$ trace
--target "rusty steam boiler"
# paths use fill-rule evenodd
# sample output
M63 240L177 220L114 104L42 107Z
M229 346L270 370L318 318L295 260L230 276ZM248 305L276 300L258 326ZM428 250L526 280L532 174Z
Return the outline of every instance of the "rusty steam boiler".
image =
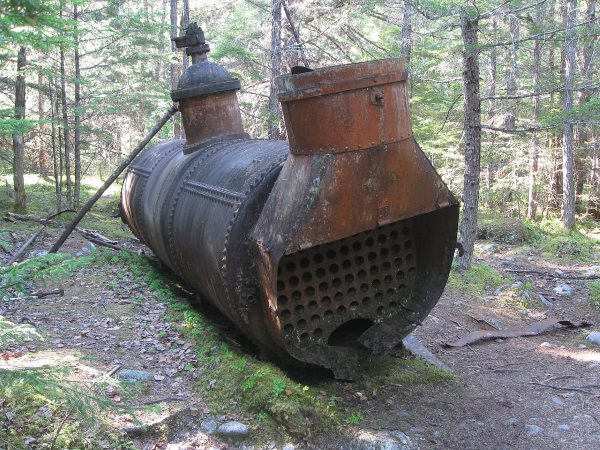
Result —
M138 238L155 252L156 256L216 307L273 358L285 363L312 364L331 369L338 378L352 379L363 353L385 354L419 325L437 302L445 286L456 244L459 204L413 139L406 93L406 73L401 60L390 59L311 70L300 68L278 78L278 90L289 141L252 139L244 132L236 94L241 84L222 67L206 59L208 49L202 30L192 23L184 36L176 39L177 47L185 47L192 60L171 96L179 104L186 140L170 140L146 149L132 164L123 184L121 216Z

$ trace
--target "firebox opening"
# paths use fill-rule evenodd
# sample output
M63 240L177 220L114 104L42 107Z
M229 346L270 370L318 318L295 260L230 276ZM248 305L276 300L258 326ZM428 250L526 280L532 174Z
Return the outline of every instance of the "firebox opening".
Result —
M342 324L332 332L328 340L328 345L333 346L356 348L364 348L364 346L358 342L358 338L375 323L371 320L362 318L357 319L353 319Z

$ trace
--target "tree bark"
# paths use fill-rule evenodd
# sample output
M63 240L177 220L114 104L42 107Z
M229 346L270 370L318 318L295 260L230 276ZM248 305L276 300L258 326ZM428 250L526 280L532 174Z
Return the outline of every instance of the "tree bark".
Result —
M563 129L563 200L562 219L564 228L568 230L574 229L575 223L574 157L573 132L573 123L568 117L573 107L573 91L575 68L575 57L576 31L574 28L576 17L576 0L567 0L566 8L565 45L564 49L565 55L565 89L563 99L563 112L566 116Z
M511 10L508 17L511 40L511 45L509 46L508 59L509 59L506 91L508 96L515 96L517 92L517 79L518 75L517 70L517 55L519 35L519 20L515 13ZM516 124L518 103L518 99L511 99L509 102L504 125L506 129L514 129Z
M170 84L171 90L176 90L179 76L178 71L177 56L178 52L175 43L172 39L177 36L178 29L177 18L177 0L170 0L170 28L171 50L174 54L172 57L170 67ZM175 139L179 139L181 134L181 124L177 117L173 118L173 135Z
M269 114L267 131L269 139L281 139L280 127L281 121L281 112L279 103L277 97L277 88L276 81L281 72L281 0L272 0L271 7L271 18L272 22L271 37L271 49L270 80L269 106L268 110Z
M51 131L52 135L51 137L52 149L53 167L55 187L55 192L56 210L57 212L61 210L61 181L60 176L62 169L59 159L60 145L57 145L57 131L56 122L58 115L58 101L54 81L52 77L49 81L50 92L51 112Z
M17 211L26 211L26 196L24 178L24 137L22 131L16 130L12 136L13 158L13 177L15 196L15 201L14 206ZM20 46L17 58L17 75L15 85L14 119L19 120L25 120L26 95L26 89L25 78L23 74L23 70L26 64L26 47Z
M469 269L471 265L477 228L477 217L479 197L481 134L481 116L479 83L478 40L478 18L470 16L464 9L461 13L461 35L463 43L463 73L464 95L464 149L465 168L463 188L463 213L460 225L460 237L464 250L464 255L458 258L458 265L460 269Z
M586 149L591 161L591 170L589 175L590 185L590 195L587 208L588 212L600 218L600 182L598 146L598 140L593 126L587 127L581 124L579 136L582 146ZM584 80L588 83L592 84L594 73L594 45L597 39L596 37L589 37L589 42L582 46L582 66L581 70ZM592 24L596 24L596 0L587 0L585 16L585 22ZM584 105L590 100L592 93L589 89L580 90L579 99L580 105Z
M79 27L78 23L79 15L77 4L73 4L73 19L75 23L74 46L74 66L75 70L74 93L75 106L74 119L74 144L73 148L74 152L74 206L78 209L80 202L81 180L81 90L81 73L80 64L79 41Z
M38 92L38 122L39 120L38 129L38 166L40 174L44 175L46 173L48 166L48 151L44 139L44 135L46 130L46 126L44 122L45 114L45 95L42 90L44 83L44 77L43 72L39 71L38 74L38 84L41 88Z
M189 25L190 20L189 13L189 0L182 0L182 11L181 26L181 30L182 36L185 32L185 31ZM184 50L182 58L182 62L183 70L187 69L189 65L189 61L187 53Z
M294 50L289 52L294 55L291 57L287 56L288 65L290 68L298 64L299 60L305 67L309 66L308 60L305 53L304 45L301 40L299 26L295 16L295 12L285 0L281 1L289 26L290 30L294 38L295 43Z
M539 137L535 131L531 137L530 160L527 217L530 219L535 220L537 212L537 194L536 185L538 168L539 150ZM541 85L541 61L542 39L536 39L534 44L533 59L533 88L534 94L539 94ZM540 99L537 95L533 97L533 127L539 126L540 108ZM535 18L534 20L536 24L541 24L543 20L543 5L539 3L536 7Z
M490 51L488 70L489 74L488 89L487 88L488 97L495 97L496 95L497 67L497 53L496 46L493 46ZM487 163L487 177L487 188L491 190L494 180L494 156L492 151L490 151ZM488 112L487 116L489 125L494 125L495 115L495 100L491 98L488 101ZM497 19L492 17L491 22L493 39L496 43L497 29ZM495 131L492 134L492 142L495 142Z
M64 47L61 44L60 53L60 69L61 91L60 89L62 107L63 131L64 157L64 162L66 182L66 198L67 208L71 208L73 204L71 174L71 153L69 133L68 113L67 109L66 88L65 59Z
M411 53L412 47L412 19L413 11L412 0L403 0L403 13L402 32L401 36L402 40L401 51L401 55L405 62L407 68L410 64Z

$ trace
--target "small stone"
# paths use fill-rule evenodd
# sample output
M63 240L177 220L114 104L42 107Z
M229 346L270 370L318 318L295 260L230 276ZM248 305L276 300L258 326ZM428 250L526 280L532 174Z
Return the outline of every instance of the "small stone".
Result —
M570 430L570 429L569 425L565 424L559 424L557 427L559 430L566 431Z
M249 434L249 430L248 426L239 422L234 421L230 421L223 424L218 427L217 433L224 436L233 437L247 436Z
M587 345L583 344L578 344L576 348L580 349L584 349L587 348Z
M543 431L543 428L540 427L536 425L529 424L525 424L524 427L527 432L527 433L529 436L533 436L538 434Z
M547 308L552 309L554 308L554 304L544 297L543 295L539 294L540 301L544 304Z
M586 340L598 346L600 346L600 332L594 331L596 332L592 332L586 336Z
M285 444L282 448L282 450L295 450L295 446L293 444L287 443L289 444Z
M498 330L502 330L504 327L501 321L495 318L492 318L488 320L489 324L490 324Z
M564 403L561 399L557 397L553 397L552 400L555 404L560 406L564 405Z
M402 431L390 431L386 432L366 430L361 430L353 439L340 447L340 450L410 450L415 448L415 447L411 439Z
M123 369L118 372L118 377L124 380L132 381L148 381L156 378L150 373L145 371L137 370Z
M544 342L540 344L540 348L541 347L551 348L552 346L553 345L548 342Z
M497 250L497 246L493 244L487 244L482 247L482 250L487 253L495 253Z
M494 342L499 343L503 343L504 341L504 339L499 338L494 340L496 341Z
M217 430L218 426L217 422L213 419L212 418L208 418L208 419L203 420L200 425L201 428L203 432L210 435L214 434Z
M510 426L516 426L517 422L518 424L518 419L514 418L511 418L507 420L506 424Z
M571 286L563 283L564 284L558 284L553 290L556 295L561 296L570 296L573 294L573 290Z

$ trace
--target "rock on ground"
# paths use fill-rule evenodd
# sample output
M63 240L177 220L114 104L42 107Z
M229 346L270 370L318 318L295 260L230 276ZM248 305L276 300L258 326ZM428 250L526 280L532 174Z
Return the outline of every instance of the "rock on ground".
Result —
M400 431L391 431L383 432L366 430L362 430L349 442L341 446L339 450L411 450L416 448L410 438L404 433Z
M591 332L586 338L586 340L598 346L600 346L600 332L596 332Z
M223 424L218 427L217 433L223 436L232 437L236 437L247 436L249 433L249 427L246 425L239 422L231 421Z
M556 295L561 296L571 296L573 293L573 289L570 285L566 284L562 283L564 284L559 284L553 289Z
M119 378L123 380L136 381L147 381L154 380L154 375L146 371L136 370L125 369L121 369L117 374Z
M213 419L208 418L202 421L200 425L202 431L209 435L214 434L217 430L218 426L217 422Z

